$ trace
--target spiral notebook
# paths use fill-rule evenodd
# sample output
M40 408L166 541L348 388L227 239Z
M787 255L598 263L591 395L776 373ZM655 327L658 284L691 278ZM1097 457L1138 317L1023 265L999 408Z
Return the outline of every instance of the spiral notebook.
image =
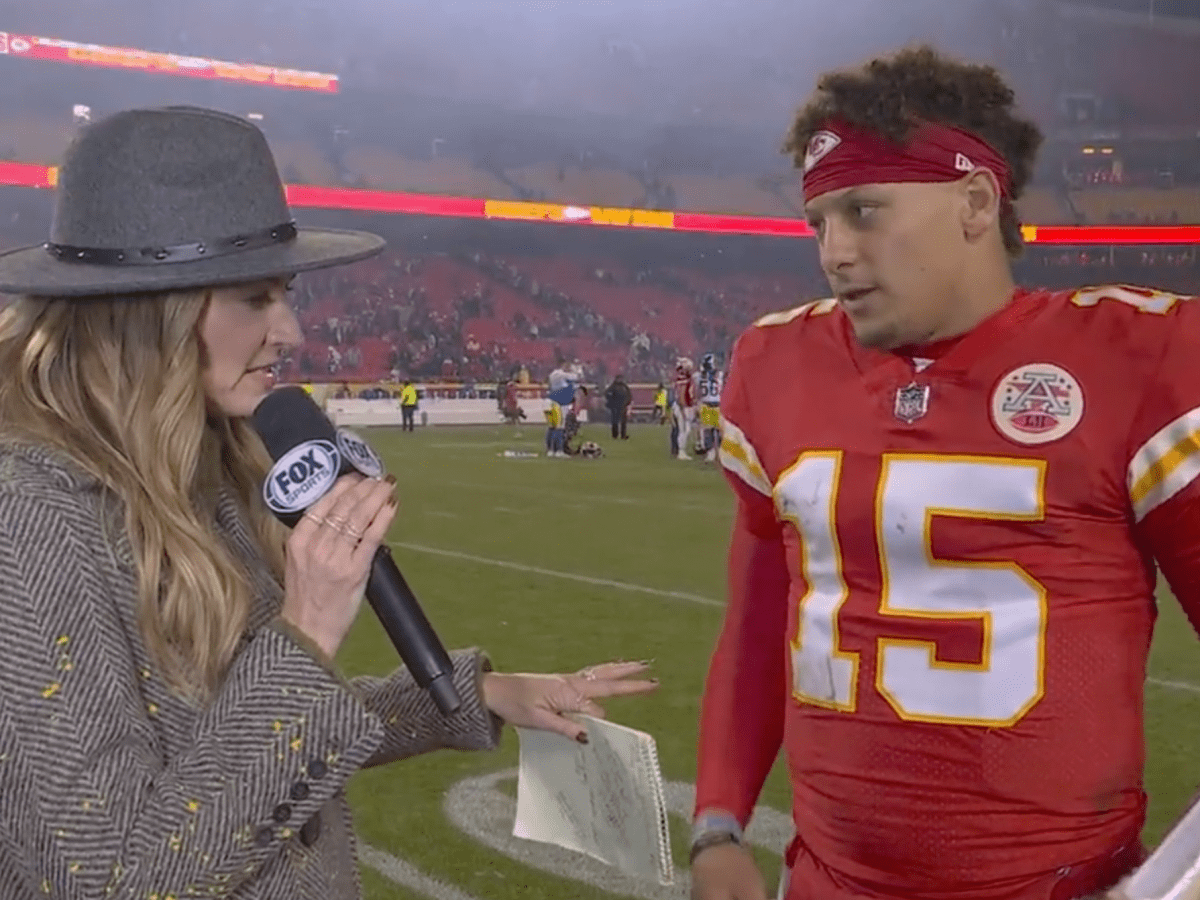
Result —
M545 731L517 728L520 745L517 809L513 832L515 837L544 842L587 854L628 874L664 885L673 884L674 871L665 794L654 738L643 732L590 716L573 714L572 718L588 729L589 744L583 745L568 737Z

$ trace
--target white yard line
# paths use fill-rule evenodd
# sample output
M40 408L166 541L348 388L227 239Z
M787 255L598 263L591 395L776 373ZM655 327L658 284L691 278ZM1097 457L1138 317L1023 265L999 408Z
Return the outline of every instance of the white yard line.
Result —
M706 606L723 607L724 603L717 600L685 592L665 590L627 582L560 571L503 560L494 559L457 551L406 542L389 542L390 546L427 554L457 559L477 564L497 567L525 573L545 576L603 587L679 600Z
M359 840L357 844L357 851L360 861L376 871L390 881L432 900L477 900L474 896L422 872L410 863Z
M1185 681L1171 680L1165 680L1152 677L1147 677L1147 683L1168 689L1197 694L1200 694L1200 685Z

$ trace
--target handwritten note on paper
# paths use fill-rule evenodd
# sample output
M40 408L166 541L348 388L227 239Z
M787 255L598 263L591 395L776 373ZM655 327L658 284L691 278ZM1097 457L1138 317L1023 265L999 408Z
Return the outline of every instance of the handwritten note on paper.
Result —
M544 731L518 729L520 744L517 809L514 836L549 843L586 854L632 875L664 884L670 883L673 868L659 823L666 818L661 806L661 788L655 793L655 782L660 782L653 739L645 733L586 716L577 717L589 730L589 743L583 746L568 738Z

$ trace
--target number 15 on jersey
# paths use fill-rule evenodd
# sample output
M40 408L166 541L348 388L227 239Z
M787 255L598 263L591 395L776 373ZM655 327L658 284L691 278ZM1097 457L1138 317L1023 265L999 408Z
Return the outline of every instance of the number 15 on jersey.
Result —
M791 639L792 693L798 702L850 713L857 711L861 690L876 690L903 720L1002 728L1014 725L1043 697L1047 606L1045 588L1012 560L943 560L933 556L931 530L935 519L1040 521L1045 515L1045 461L998 457L885 454L875 492L874 524L880 573L874 686L859 685L860 654L842 647L838 616L850 595L838 533L836 511L844 454L839 451L806 452L778 479L773 493L782 518L795 528L801 550L800 568L808 588L799 601L797 627ZM888 618L942 622L977 622L982 632L982 655L977 664L939 660L937 640L915 640L888 636Z

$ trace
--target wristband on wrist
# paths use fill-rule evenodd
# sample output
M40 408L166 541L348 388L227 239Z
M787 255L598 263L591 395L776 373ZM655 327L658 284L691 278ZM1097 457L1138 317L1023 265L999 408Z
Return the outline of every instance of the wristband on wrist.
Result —
M714 810L704 812L694 820L689 862L694 863L696 857L701 851L710 847L726 844L743 845L743 831L741 825L733 815L723 811Z
M729 844L741 847L741 840L731 833L727 832L709 832L692 843L689 855L689 865L693 865L698 855L703 851L712 847Z

